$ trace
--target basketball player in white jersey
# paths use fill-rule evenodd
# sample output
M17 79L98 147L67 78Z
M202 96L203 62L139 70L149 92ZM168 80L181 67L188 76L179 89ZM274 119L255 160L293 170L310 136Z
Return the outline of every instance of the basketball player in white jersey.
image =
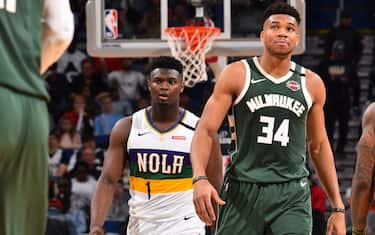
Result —
M192 171L189 152L194 131L198 121L198 117L186 110L179 107L179 97L184 88L182 76L182 64L177 60L171 57L158 57L152 64L148 85L151 95L151 106L118 121L112 131L108 153L105 160L104 168L91 204L91 218L90 235L101 235L105 233L102 227L108 210L111 204L116 184L121 177L124 166L127 162L130 168L130 189L129 212L130 216L127 233L131 235L136 234L158 235L171 234L205 234L205 226L194 211L192 184ZM210 160L215 166L208 170L208 179L219 188L222 180L220 143L215 138Z

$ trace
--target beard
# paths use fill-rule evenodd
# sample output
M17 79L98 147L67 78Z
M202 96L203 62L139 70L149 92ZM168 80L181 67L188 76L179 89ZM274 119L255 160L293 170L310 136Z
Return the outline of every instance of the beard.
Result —
M272 48L268 48L268 50L270 53L271 54L275 56L280 58L284 58L290 56L294 48L293 49L285 50L276 50Z

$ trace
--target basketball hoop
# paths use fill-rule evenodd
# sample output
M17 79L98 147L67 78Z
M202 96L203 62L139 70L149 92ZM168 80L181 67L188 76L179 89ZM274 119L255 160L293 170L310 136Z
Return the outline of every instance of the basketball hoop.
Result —
M186 26L182 27L170 27L165 30L168 41L169 46L171 50L173 56L180 60L184 67L183 77L185 85L188 87L192 87L199 82L207 80L206 66L205 61L205 56L207 52L211 49L213 41L215 40L220 33L221 29L216 27L198 26Z

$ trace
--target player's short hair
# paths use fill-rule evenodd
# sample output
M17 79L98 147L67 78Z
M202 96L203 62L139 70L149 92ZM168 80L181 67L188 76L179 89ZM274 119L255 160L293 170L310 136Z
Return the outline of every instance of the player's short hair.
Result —
M298 11L292 6L288 4L283 2L278 2L280 3L274 3L267 7L268 8L264 11L263 20L263 24L271 15L280 14L284 14L294 17L298 24L299 24L301 20Z
M171 69L178 71L182 76L183 70L183 66L181 62L175 58L173 57L165 56L161 56L156 58L152 61L150 72L151 71L158 68Z

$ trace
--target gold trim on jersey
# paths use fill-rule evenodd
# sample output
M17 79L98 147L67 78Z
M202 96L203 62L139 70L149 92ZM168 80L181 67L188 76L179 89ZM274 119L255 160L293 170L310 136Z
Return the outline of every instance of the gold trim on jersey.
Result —
M187 117L187 112L188 111L184 110L183 116L177 124L176 122L176 126L170 130L169 130L165 132L161 132L153 126L148 117L147 116L147 109L148 108L144 109L144 117L146 121L147 126L152 130L156 132L156 133L160 135L160 139L158 140L162 141L165 139L162 137L176 130L180 126L179 122L183 122Z
M130 176L129 178L130 188L133 190L138 191L144 193L156 193L154 194L163 193L169 193L186 191L192 189L192 178L174 179L146 179L138 177Z

